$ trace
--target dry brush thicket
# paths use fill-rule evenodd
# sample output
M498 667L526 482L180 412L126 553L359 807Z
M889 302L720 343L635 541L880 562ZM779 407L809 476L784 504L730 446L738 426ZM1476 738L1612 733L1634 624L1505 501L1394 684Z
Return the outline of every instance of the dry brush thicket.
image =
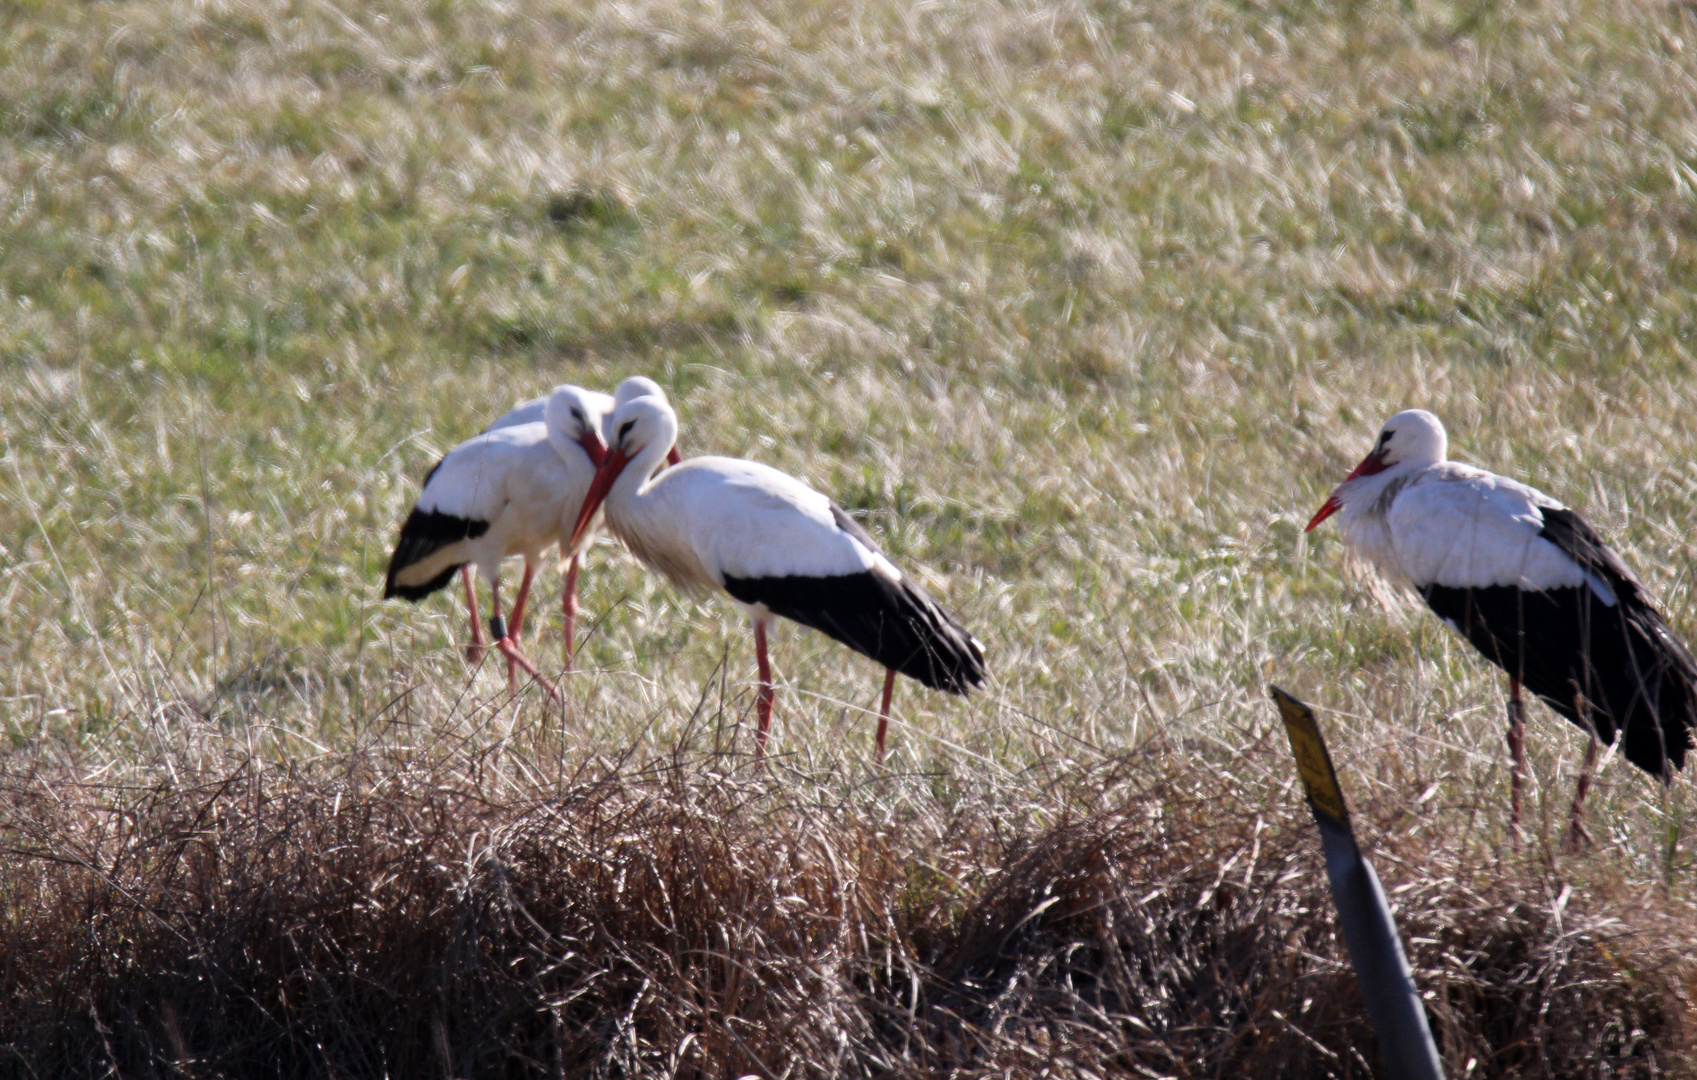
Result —
M1316 704L1395 899L1456 1076L1689 1074L1693 870L1683 777L1667 792L1611 761L1592 796L1595 849L1573 858L1551 848L1583 743L1544 709L1531 720L1533 841L1506 848L1502 691L1492 670L1423 613L1346 570L1335 539L1298 530L1387 414L1420 404L1444 417L1458 457L1527 479L1587 513L1692 637L1696 514L1697 12L1684 3L964 0L823 5L813 0L274 0L17 0L0 8L0 1074L61 1075L903 1074L1368 1075L1375 1056L1329 929L1317 860L1262 688L1269 673ZM994 686L966 702L901 687L888 777L867 771L877 672L818 635L780 630L773 768L745 761L753 663L745 631L722 605L692 605L604 547L584 574L584 662L558 711L463 663L457 605L378 603L385 552L431 461L515 401L566 379L605 389L635 371L659 378L679 405L684 452L755 456L832 493L986 643Z
M174 779L140 784L13 771L0 786L6 910L0 925L0 1076L1004 1076L1376 1076L1375 1047L1338 943L1310 828L1292 799L1281 747L1263 738L1213 770L1176 770L1160 749L1077 767L1048 783L995 778L938 792L942 777L902 774L845 779L685 746L668 761L591 760L561 775L545 754L496 743L427 760L387 761L372 752L313 764L185 757ZM1370 806L1361 817L1372 833L1444 1053L1457 1076L1660 1076L1685 1072L1682 928L1631 918L1640 901L1605 884L1578 894L1409 807Z

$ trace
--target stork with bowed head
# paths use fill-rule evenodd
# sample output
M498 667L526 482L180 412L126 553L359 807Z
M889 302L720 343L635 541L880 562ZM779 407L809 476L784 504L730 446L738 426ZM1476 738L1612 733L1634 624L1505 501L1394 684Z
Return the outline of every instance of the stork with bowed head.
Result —
M587 533L578 545L567 545L566 540L573 521L567 519L561 526L561 558L568 562L561 598L563 629L563 655L566 671L573 670L575 649L575 626L578 609L577 584L582 553L595 541L594 531ZM581 391L585 403L596 407L601 424L603 440L609 439L612 414L619 405L639 397L650 396L666 399L665 391L652 379L642 376L630 376L622 381L611 396L593 391ZM541 421L552 395L521 402L491 424L487 431ZM667 454L666 464L676 465L681 459L675 446ZM466 587L471 592L470 569L462 568ZM515 619L513 630L516 638L519 628Z
M396 596L416 602L446 586L457 570L474 566L487 582L491 596L490 633L496 647L508 660L509 686L516 688L516 671L521 668L558 695L516 645L526 600L542 551L561 540L565 522L574 522L605 449L596 395L573 386L560 386L547 398L544 420L493 429L455 447L427 474L420 497L403 525L386 574L385 598ZM524 557L524 573L509 625L502 612L499 590L499 563L511 554ZM468 571L462 575L473 636L466 655L475 663L485 650L473 581Z
M774 697L767 647L767 630L774 616L782 616L821 631L886 667L876 739L877 757L883 759L894 678L897 672L949 693L964 694L985 681L984 655L972 635L887 559L867 532L827 497L789 475L759 463L722 457L697 457L653 475L678 433L675 413L663 399L644 396L620 406L612 416L610 450L596 474L572 535L573 544L588 527L596 508L604 504L606 526L635 556L690 593L720 589L748 613L753 627L759 675L757 753L764 753Z
M1511 826L1518 837L1524 764L1524 686L1589 735L1588 749L1571 810L1570 843L1587 839L1581 816L1600 741L1612 745L1619 732L1626 760L1666 783L1683 764L1697 716L1697 662L1671 631L1637 578L1579 514L1531 486L1447 459L1447 435L1437 416L1412 408L1387 420L1371 452L1339 485L1306 526L1309 531L1336 514L1347 545L1389 577L1412 586L1435 613L1510 677Z
M604 440L610 436L611 415L618 405L642 396L668 397L663 388L654 380L644 376L630 376L623 380L612 395L586 390L582 391L586 401L595 405L597 413L602 419ZM490 424L486 431L492 431L504 427L543 421L550 394L521 402Z

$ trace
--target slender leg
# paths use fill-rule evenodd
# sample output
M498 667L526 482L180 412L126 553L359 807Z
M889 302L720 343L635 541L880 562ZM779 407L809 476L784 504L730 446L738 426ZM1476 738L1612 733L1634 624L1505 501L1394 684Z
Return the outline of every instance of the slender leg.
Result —
M887 669L882 691L881 707L876 737L876 761L880 763L884 760L887 728L896 671L892 669Z
M501 616L498 586L492 582L492 601L493 613L490 620L491 634L496 638L494 645L508 661L509 679L509 692L517 693L516 669L522 669L545 688L552 699L561 700L557 689L543 677L535 666L518 648L509 634L506 620Z
M754 618L754 629L760 685L757 697L757 710L758 724L756 748L758 757L763 756L768 734L774 697L767 648L765 622L758 618Z
M516 643L521 637L523 620L528 596L531 589L535 571L534 565L527 559L521 583L511 616L509 630L511 639Z
M544 678L535 666L513 643L510 638L501 638L494 645L508 659L510 664L521 668L545 689L551 699L560 700L559 692L548 680ZM510 677L509 688L516 691L516 677Z
M1578 850L1582 845L1592 843L1592 838L1582 822L1583 804L1593 779L1593 772L1598 757L1600 744L1594 733L1591 733L1571 809L1571 818L1569 838L1570 849Z
M509 693L516 693L517 685L516 675L517 665L514 655L516 648L513 644L510 635L510 628L503 614L499 594L498 578L491 582L491 602L490 633L496 647L507 659Z
M576 595L576 586L579 570L579 558L574 555L570 560L561 601L564 629L564 656L565 670L570 673L574 668L575 640L575 623L578 606Z
M475 664L481 662L486 650L486 646L470 564L461 566L461 573L470 619L471 639L465 650L468 662Z
M1510 677L1511 697L1508 709L1509 725L1507 740L1511 754L1511 824L1510 831L1517 848L1521 837L1520 825L1522 812L1522 791L1525 768L1524 742L1525 726L1525 708L1519 681Z

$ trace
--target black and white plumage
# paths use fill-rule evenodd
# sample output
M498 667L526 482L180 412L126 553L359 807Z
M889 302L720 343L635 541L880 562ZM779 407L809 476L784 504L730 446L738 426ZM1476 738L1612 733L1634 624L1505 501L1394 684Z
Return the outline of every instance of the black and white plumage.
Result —
M445 586L462 567L475 567L490 586L492 605L491 627L496 647L508 658L510 675L519 666L536 676L536 668L515 647L525 603L542 551L558 543L575 520L604 451L597 396L574 386L558 387L547 401L544 420L494 428L452 449L427 475L419 499L404 522L387 571L384 596L417 601ZM502 615L498 585L498 564L511 554L524 557L525 569L510 628ZM464 580L472 627L471 659L480 659L484 646L470 574Z
M1314 515L1309 530L1336 513L1347 544L1385 574L1414 588L1436 614L1509 675L1514 700L1523 684L1565 717L1609 745L1620 735L1626 759L1659 779L1682 767L1697 717L1697 662L1673 634L1636 577L1579 514L1533 487L1447 459L1447 436L1437 416L1418 409L1401 412L1387 421L1374 448Z
M520 403L487 427L482 435L456 448L426 474L419 502L405 524L391 561L385 595L416 601L446 586L457 568L461 574L471 621L467 658L477 663L486 647L478 614L471 569L505 557L491 553L494 548L526 556L526 569L507 629L515 645L540 552L527 552L528 543L466 544L482 540L490 525L491 506L479 506L474 494L478 483L497 475L501 482L483 486L484 493L495 494L527 469L526 456L550 423L586 448L595 465L604 451L605 425L617 404L642 396L664 396L664 391L651 379L634 375L622 381L613 396L563 383L548 395ZM581 549L594 541L591 534L577 550L561 545L560 555L567 568L561 596L565 666L570 671L573 659ZM544 455L538 460L544 473L532 476L529 490L513 490L528 507L526 518L545 521L555 500L546 494L537 498L537 488L559 487L555 463ZM563 541L575 517L578 501L568 500L567 515L559 524L556 540ZM426 580L422 565L446 567ZM438 471L452 460L452 473L437 481ZM445 565L463 551L469 554L457 565ZM582 438L591 429L599 433L600 442ZM561 435L549 439L558 450ZM494 583L493 570L484 570Z
M961 695L984 682L984 654L972 636L884 556L870 536L831 500L793 477L757 462L719 457L692 458L649 478L676 438L677 421L668 403L648 396L624 404L614 413L608 452L578 519L585 528L598 504L604 507L608 529L642 561L691 593L721 589L748 612L754 628L761 681L758 745L764 747L773 696L765 642L767 625L776 614L822 631L887 668L876 748L882 758L894 673L901 672L933 688Z

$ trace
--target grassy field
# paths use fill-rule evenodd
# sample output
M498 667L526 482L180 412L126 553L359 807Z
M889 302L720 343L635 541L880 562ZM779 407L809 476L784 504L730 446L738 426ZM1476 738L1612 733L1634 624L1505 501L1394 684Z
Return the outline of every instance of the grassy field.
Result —
M1591 798L1594 849L1569 857L1557 845L1582 738L1541 706L1529 732L1535 837L1519 852L1507 845L1503 688L1492 668L1404 598L1350 571L1334 532L1299 530L1392 411L1422 405L1447 421L1454 457L1523 478L1584 511L1643 577L1680 633L1696 636L1697 13L1689 4L950 0L946 3L122 0L78 5L34 0L0 10L0 1037L0 1075L1067 1075L1369 1075L1377 1061L1327 920L1314 847L1264 687L1269 678L1314 702L1401 912L1453 1076L1690 1074L1694 869L1685 778L1666 791L1612 759ZM801 475L845 505L985 643L992 685L966 702L900 685L886 770L870 762L878 671L817 634L786 627L773 640L780 687L770 767L751 764L752 642L729 604L689 602L604 543L582 581L587 641L561 708L464 663L453 596L415 606L378 600L388 549L430 463L514 402L564 380L604 389L637 372L659 379L680 409L683 452L746 455ZM556 615L544 604L532 651L557 673Z

